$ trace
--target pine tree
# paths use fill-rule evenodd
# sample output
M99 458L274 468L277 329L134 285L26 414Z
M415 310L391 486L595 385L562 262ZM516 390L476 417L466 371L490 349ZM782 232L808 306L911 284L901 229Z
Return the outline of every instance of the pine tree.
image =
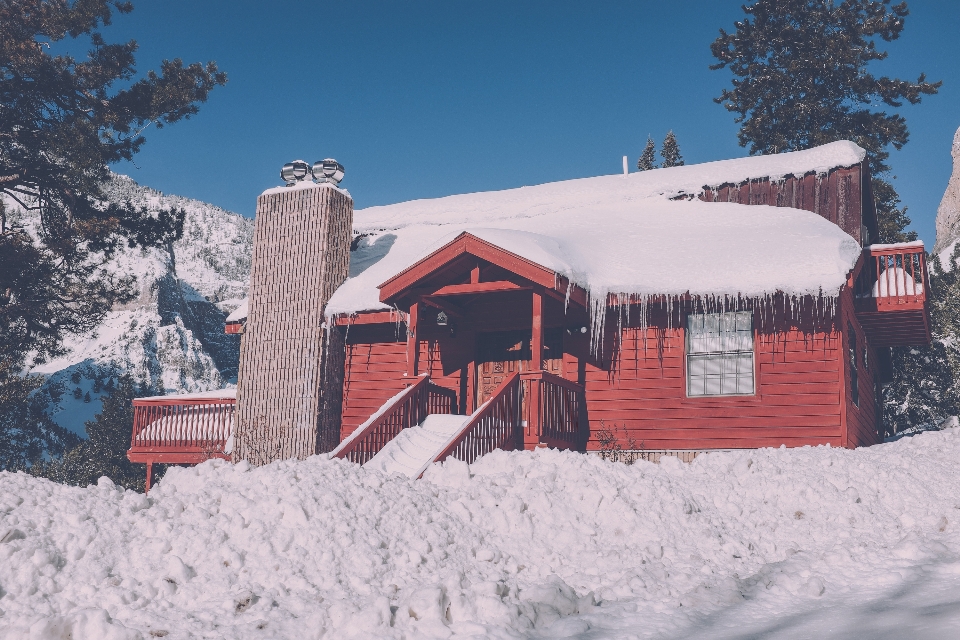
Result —
M658 167L655 160L656 149L655 144L651 137L648 136L648 139L645 147L638 161L637 166L638 170L643 171L659 168Z
M144 131L152 124L158 129L195 114L213 88L227 81L214 63L184 65L181 60L163 61L159 72L152 71L137 79L135 65L136 41L109 45L100 30L111 23L113 12L130 13L131 3L111 0L64 2L56 0L0 0L0 195L37 214L40 226L35 232L14 223L0 199L0 360L19 363L32 351L39 359L59 352L64 333L85 331L98 324L114 303L130 299L134 294L132 277L117 277L102 268L112 252L122 245L161 246L182 234L183 211L165 211L153 217L145 209L107 202L104 187L109 178L108 165L133 158L145 142ZM49 44L70 40L83 47L83 38L91 45L85 60L54 53Z
M59 458L35 464L30 468L30 474L67 484L82 486L96 483L101 476L108 476L116 485L143 492L145 483L145 465L131 463L126 457L133 426L133 414L132 399L154 394L155 390L137 387L129 376L122 376L112 392L104 397L102 409L93 421L88 421L85 426L88 439L77 444ZM155 478L159 478L163 469L155 470Z
M889 0L758 0L742 7L747 17L736 23L735 33L722 31L710 47L718 61L711 69L729 68L734 76L731 89L725 89L715 100L736 115L741 127L738 135L741 146L749 146L752 155L804 149L843 139L852 140L866 150L878 208L881 242L896 242L915 239L916 233L904 231L910 222L889 179L889 144L899 150L909 139L905 117L872 108L880 103L896 108L907 102L917 105L923 96L937 93L941 82L929 83L922 72L916 82L884 77L877 78L867 70L870 62L887 59L887 52L877 48L877 39L888 42L900 38L908 11L906 1L892 6Z
M892 350L894 380L884 388L883 396L885 430L888 435L923 426L934 427L950 416L960 415L960 340L960 248L958 242L945 269L938 256L931 256L928 297L930 302L932 343L925 347L897 347Z
M680 166L684 166L684 161L680 153L680 150L674 132L670 129L664 140L660 153L664 160L662 166L664 168Z
M67 449L77 444L79 440L75 435L53 422L46 411L48 398L37 390L41 382L40 378L8 375L9 383L0 387L0 406L9 407L6 411L0 412L0 470L20 470L25 469L51 456L60 456Z
M18 421L23 409L16 404L25 384L37 386L37 379L24 383L20 376L29 355L34 363L61 352L64 334L84 332L96 326L115 303L128 301L136 295L133 276L118 276L103 267L119 246L162 246L181 236L185 212L172 210L153 215L127 204L107 203L105 189L111 163L132 159L145 142L144 131L152 124L158 129L195 114L212 89L227 82L214 63L184 65L180 59L162 61L159 70L137 78L135 64L136 41L109 45L100 30L111 23L112 13L130 13L132 4L113 0L62 1L58 0L0 0L0 283L0 420ZM53 52L49 44L71 41L67 48L84 45L79 39L87 39L90 49L84 60ZM6 202L15 202L37 216L38 225L24 226L7 210ZM62 445L54 435L43 447L53 452Z

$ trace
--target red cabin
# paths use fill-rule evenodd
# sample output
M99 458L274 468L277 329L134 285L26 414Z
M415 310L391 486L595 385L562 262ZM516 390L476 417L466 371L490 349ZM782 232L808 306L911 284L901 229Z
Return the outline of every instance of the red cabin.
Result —
M341 376L340 417L340 445L331 454L416 477L432 462L451 457L469 461L491 450L548 446L581 450L622 449L651 460L670 454L688 460L708 450L804 445L865 446L882 440L879 394L889 370L889 346L929 344L928 277L923 244L880 245L869 175L862 149L844 141L811 150L398 204L357 211L349 277L327 304L330 352L326 375ZM230 318L239 331L243 317Z
M367 234L352 258L361 265L331 299L327 312L346 333L341 436L354 448L358 426L375 432L369 417L418 376L429 376L430 385L456 394L456 412L467 415L511 392L503 427L474 448L553 446L592 450L616 447L654 460L666 453L688 460L703 451L787 445L866 446L882 440L879 392L887 374L890 346L927 344L930 339L926 262L922 244L870 245L878 230L863 151L848 142L807 151L408 203L356 212L355 228Z

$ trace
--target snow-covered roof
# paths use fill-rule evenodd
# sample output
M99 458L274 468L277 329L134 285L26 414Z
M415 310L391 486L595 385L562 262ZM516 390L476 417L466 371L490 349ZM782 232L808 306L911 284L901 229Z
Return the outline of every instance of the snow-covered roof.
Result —
M235 310L228 315L225 321L227 323L233 323L242 321L246 319L248 315L249 303L249 299L245 298Z
M778 292L794 295L836 295L860 254L859 244L839 227L814 213L789 208L669 199L680 194L698 194L704 187L768 177L773 179L855 165L863 160L864 150L850 142L838 142L805 151L716 162L629 174L572 180L503 191L468 194L375 207L355 212L355 230L368 234L351 255L351 276L334 294L327 306L327 315L386 309L379 299L378 286L465 231L563 275L589 291L593 300L604 299L607 293L639 296L673 294L756 297Z
M487 221L537 216L567 208L588 209L641 200L651 196L670 197L700 194L704 187L718 187L724 184L738 184L754 179L769 178L775 181L791 175L802 176L812 172L825 173L834 168L852 166L863 162L865 151L852 142L840 141L803 151L750 157L632 173L577 179L499 191L457 195L433 199L417 200L355 211L354 228L361 232L384 229L394 229L414 224L468 224L479 226Z

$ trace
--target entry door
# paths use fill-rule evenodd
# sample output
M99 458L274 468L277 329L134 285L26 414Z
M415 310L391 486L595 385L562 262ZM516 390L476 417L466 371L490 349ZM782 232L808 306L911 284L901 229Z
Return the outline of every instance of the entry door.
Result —
M476 407L488 399L504 380L515 371L531 371L531 330L482 333L478 335L477 356L477 372ZM562 376L562 329L551 330L544 331L544 358L542 364L544 370Z

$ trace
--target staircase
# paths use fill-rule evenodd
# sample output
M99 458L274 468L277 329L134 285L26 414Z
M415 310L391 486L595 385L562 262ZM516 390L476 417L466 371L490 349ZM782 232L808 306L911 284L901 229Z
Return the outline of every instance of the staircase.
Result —
M423 423L415 427L405 429L385 445L364 467L381 471L385 473L399 473L412 477L419 477L434 460L438 452L443 450L456 435L468 420L469 416L444 414L428 415Z
M581 450L586 438L583 387L545 371L518 372L506 378L487 401L470 416L455 415L453 411L457 404L455 392L431 383L427 374L389 400L331 453L332 457L343 458L383 472L395 472L418 478L431 463L453 458L471 463L477 458L496 449L530 449L541 446Z

